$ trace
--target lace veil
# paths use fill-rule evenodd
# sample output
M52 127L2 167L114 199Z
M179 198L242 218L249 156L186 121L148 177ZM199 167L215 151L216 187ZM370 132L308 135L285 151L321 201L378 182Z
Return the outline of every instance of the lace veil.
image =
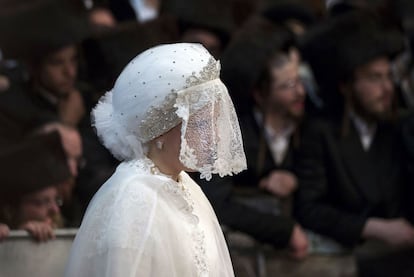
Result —
M115 157L121 160L131 160L143 158L146 153L146 144L181 123L181 139L180 160L186 167L201 172L201 178L211 179L211 174L218 174L222 176L240 172L246 168L246 161L243 149L240 129L234 107L225 86L219 78L220 70L220 63L213 58L201 44L183 43L157 46L142 53L135 58L127 65L118 78L113 89L105 94L92 112L93 124L102 142L111 152Z

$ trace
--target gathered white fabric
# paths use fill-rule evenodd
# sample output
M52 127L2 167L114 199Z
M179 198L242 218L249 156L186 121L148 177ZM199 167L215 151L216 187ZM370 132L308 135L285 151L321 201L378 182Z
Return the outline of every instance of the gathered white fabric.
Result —
M185 277L202 276L221 277L234 276L231 262L224 237L214 212L203 192L185 172L181 173L177 182L155 170L154 164L148 158L121 163L114 174L100 189L91 201L74 241L65 273L65 277L135 277L139 276L152 277Z
M201 44L184 43L157 46L146 51L134 58L125 68L117 80L113 89L104 96L92 112L94 126L103 143L112 153L116 157L121 160L141 159L145 156L146 144L181 123L181 138L180 161L188 168L201 172L201 178L211 179L211 174L218 174L222 176L240 172L246 168L246 161L237 117L226 87L219 78L220 70L220 63L213 58Z

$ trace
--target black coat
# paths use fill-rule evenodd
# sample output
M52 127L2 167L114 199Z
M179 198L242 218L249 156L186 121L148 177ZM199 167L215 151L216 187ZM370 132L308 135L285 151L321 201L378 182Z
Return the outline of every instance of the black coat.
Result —
M57 132L44 135L32 135L33 131L44 123L53 121L57 121L57 118L35 105L31 98L25 92L26 87L13 87L8 91L0 94L0 195L5 198L9 198L17 194L28 193L50 185L55 185L70 178L70 173L68 168L65 154L61 144L59 135Z
M200 185L212 204L220 222L221 223L231 228L248 234L260 241L269 243L276 247L285 247L288 245L295 222L290 216L278 215L258 209L252 206L245 205L237 200L238 197L247 197L251 196L258 197L274 197L258 188L258 185L261 178L266 176L270 171L278 169L288 170L292 167L294 152L291 146L282 165L276 165L266 143L264 147L264 161L260 170L258 167L258 154L260 151L261 131L256 121L252 115L247 115L240 119L240 124L243 138L244 148L247 160L248 169L234 176L227 176L223 178L216 176L209 182L203 180L197 181Z
M323 235L328 236L347 246L352 246L360 241L363 228L369 217L394 218L404 215L403 206L403 198L406 188L397 129L392 123L379 123L369 151L364 151L358 134L352 122L347 136L341 136L339 120L316 120L308 125L303 135L300 153L297 165L297 173L299 180L299 188L295 202L295 216L303 226Z
M108 5L116 20L121 22L124 21L130 21L134 20L137 21L136 13L128 0L108 0Z
M407 175L408 184L407 193L407 197L406 201L407 205L407 209L409 216L411 222L414 222L414 161L414 111L408 117L404 119L401 130L403 146L404 162Z

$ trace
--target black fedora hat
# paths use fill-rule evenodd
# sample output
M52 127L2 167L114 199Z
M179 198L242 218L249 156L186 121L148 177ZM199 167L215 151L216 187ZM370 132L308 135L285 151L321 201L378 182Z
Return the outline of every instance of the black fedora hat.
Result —
M404 49L404 42L402 34L397 28L386 26L374 14L361 11L354 11L332 18L310 31L301 42L301 48L304 59L308 61L313 71L316 80L321 90L321 94L327 107L330 105L334 110L343 105L342 98L338 91L340 83L345 83L352 80L355 69L380 57L387 57L391 60Z
M8 5L0 13L0 48L6 58L29 59L34 59L38 58L67 45L78 43L90 35L90 30L85 11L79 9L66 0L35 0L22 4Z
M158 44L176 42L179 40L177 22L175 18L167 16L162 16L154 20L143 23L132 21L118 24L116 27L109 29L105 32L97 33L83 42L83 51L85 59L88 80L93 83L96 88L103 91L108 90L112 87L117 77L130 60L143 51Z

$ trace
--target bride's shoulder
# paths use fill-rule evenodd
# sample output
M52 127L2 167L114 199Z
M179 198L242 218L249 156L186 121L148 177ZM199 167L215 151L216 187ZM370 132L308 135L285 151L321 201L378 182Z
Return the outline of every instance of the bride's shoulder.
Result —
M158 197L158 193L154 186L157 182L153 175L147 173L136 169L122 163L115 172L100 188L93 198L87 210L87 215L92 214L92 217L98 214L105 215L108 217L119 217L124 218L129 216L134 217L138 216L134 213L140 213L139 217L142 215L140 211L150 211L155 207Z
M96 248L92 252L100 252L119 247L124 248L130 248L131 240L133 245L142 245L147 239L153 224L154 212L159 202L157 192L148 185L147 175L133 174L117 171L102 187L94 197L89 206L85 215L79 232L85 241L97 241Z

